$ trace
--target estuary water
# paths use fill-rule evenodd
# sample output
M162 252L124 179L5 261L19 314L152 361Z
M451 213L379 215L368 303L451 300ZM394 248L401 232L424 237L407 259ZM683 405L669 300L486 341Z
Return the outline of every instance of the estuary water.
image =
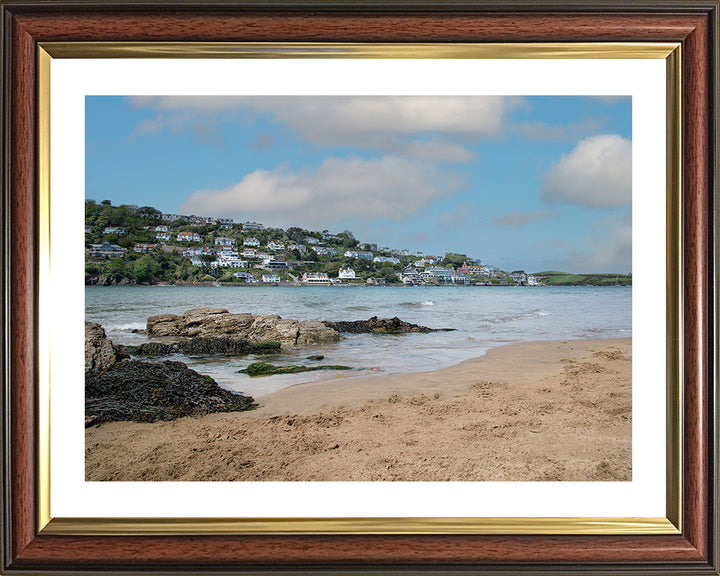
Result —
M85 290L86 320L101 323L111 341L121 344L138 344L149 340L146 336L131 331L145 328L147 317L159 314L181 314L187 310L200 307L227 308L231 313L278 314L286 319L357 320L372 317L394 317L433 328L456 328L452 332L394 335L348 335L338 343L284 351L276 356L198 359L179 356L172 358L184 362L197 371L212 377L224 388L258 397L295 384L348 375L397 374L428 371L450 366L485 353L490 347L525 341L628 337L632 335L632 287L226 287L96 287L88 286ZM241 374L237 371L258 360L281 364L314 364L305 358L312 353L325 355L323 363L347 365L358 370L350 372L325 371L255 378Z

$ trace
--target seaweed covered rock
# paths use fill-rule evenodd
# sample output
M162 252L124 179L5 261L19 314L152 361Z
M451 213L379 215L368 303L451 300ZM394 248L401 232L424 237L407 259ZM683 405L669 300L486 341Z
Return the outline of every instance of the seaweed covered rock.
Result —
M239 356L249 354L256 354L275 353L280 351L280 342L267 342L253 343L246 340L229 338L212 338L196 337L171 343L151 342L141 344L137 346L121 346L123 351L133 356L144 357L156 357L179 353L189 356L211 356L215 355L228 356Z
M447 331L453 329L435 329L403 321L396 317L390 319L374 316L367 320L343 321L336 322L324 321L325 325L339 332L359 334L357 333L375 333L390 334L413 333L425 333L439 331Z
M239 370L240 373L247 373L250 377L284 374L290 374L323 370L351 370L351 367L342 365L326 365L309 367L302 365L276 366L269 363L259 362L250 364L244 369Z
M85 321L85 371L102 371L107 369L125 356L122 353L107 337L103 327L98 323Z
M170 420L185 416L197 416L215 412L241 411L254 408L253 398L224 390L211 378L198 373L179 362L168 361L158 362L125 360L114 365L103 373L86 373L85 398L86 426L109 421L122 421L153 422L161 420Z

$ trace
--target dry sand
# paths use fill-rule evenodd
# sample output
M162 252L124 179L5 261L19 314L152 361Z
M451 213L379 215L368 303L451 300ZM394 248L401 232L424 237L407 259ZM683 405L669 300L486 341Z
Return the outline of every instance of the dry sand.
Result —
M183 480L305 480L544 481L631 480L631 338L626 339L523 343L492 349L484 356L438 371L399 376L341 377L324 382L294 386L258 400L260 408L250 412L215 414L152 424L124 422L107 423L86 430L86 480Z

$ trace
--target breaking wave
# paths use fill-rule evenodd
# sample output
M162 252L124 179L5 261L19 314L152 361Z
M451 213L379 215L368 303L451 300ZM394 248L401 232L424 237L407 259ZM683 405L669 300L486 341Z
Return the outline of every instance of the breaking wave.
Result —
M495 324L505 323L522 320L528 320L541 318L549 315L549 313L540 309L536 309L529 312L503 315L485 318L480 318L480 321Z

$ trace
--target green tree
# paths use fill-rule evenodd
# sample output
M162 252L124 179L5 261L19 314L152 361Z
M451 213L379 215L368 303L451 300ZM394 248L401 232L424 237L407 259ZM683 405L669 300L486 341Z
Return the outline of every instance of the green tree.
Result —
M153 281L160 270L160 265L151 254L146 254L134 263L133 271L138 281L149 283Z
M442 263L445 266L451 266L455 267L460 266L468 259L467 255L463 254L455 253L446 253Z

